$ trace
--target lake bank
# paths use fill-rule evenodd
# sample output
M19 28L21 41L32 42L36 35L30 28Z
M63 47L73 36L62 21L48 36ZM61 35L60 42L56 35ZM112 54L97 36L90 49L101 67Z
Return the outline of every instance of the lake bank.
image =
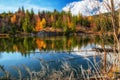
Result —
M99 32L85 31L69 32L67 33L61 31L57 32L58 31L45 31L43 30L38 32L32 33L21 32L13 34L5 33L0 33L0 38L2 38L6 37L4 38L9 37L22 37L20 36L25 37L30 37L28 36L33 37L44 37L57 36L76 36L85 35L83 34L88 35L102 35L103 33ZM105 33L103 34L111 35L114 33L112 32L103 32Z

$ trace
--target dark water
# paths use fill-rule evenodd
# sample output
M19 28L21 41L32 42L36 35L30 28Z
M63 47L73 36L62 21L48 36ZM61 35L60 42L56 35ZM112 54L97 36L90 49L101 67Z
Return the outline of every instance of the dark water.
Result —
M91 52L90 49L91 49L98 46L99 44L99 47L102 43L102 41L100 37L96 36L88 36L84 35L86 36L81 36L63 37L56 37L38 38L27 37L21 38L0 38L0 69L1 67L0 76L1 78L6 77L7 72L9 72L9 79L10 77L15 78L19 78L19 73L21 73L23 78L28 77L30 77L30 72L35 75L35 74L40 72L41 71L47 72L41 76L49 76L49 74L52 74L52 71L61 71L61 72L66 70L66 72L68 68L69 70L70 71L74 69L76 69L78 74L81 71L77 70L79 68L80 70L81 65L84 69L88 69L88 65L90 62L90 61L94 63L94 61L95 59L98 64L101 59L102 58L98 55L94 56L96 54L94 54L95 52L91 50ZM112 38L108 38L104 43L107 45L112 45ZM82 52L79 51L82 50ZM85 51L88 50L89 50L89 51ZM38 74L37 75L38 77Z

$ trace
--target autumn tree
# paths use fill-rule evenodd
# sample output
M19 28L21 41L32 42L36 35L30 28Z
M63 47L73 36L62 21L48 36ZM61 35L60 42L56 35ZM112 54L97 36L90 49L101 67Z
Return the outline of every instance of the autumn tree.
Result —
M16 18L17 20L15 13L11 18L11 23L14 23L12 24L16 23Z
M43 29L40 18L38 16L36 23L35 30L38 31L42 30Z
M41 23L44 29L45 26L46 28L46 19L44 18L42 18L42 22Z
M50 20L51 18L51 22L54 22L54 15L51 15Z
M38 17L36 22L35 29L36 31L40 31L46 26L46 22L45 18L42 18L42 20Z

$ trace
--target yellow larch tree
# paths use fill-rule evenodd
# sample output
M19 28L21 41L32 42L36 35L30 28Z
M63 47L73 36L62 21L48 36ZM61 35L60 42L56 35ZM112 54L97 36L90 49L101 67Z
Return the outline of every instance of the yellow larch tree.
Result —
M43 29L40 18L37 18L35 29L37 31L39 31Z
M46 22L45 18L42 18L42 22L41 23L44 28L46 26Z
M35 29L36 31L40 31L45 27L46 23L45 17L44 19L43 17L41 22L40 18L37 18Z

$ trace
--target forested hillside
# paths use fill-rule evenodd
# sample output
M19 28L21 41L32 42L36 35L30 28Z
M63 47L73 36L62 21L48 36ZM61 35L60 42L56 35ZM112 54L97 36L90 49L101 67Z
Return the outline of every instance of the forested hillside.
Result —
M34 12L32 8L31 11L27 10L24 10L24 7L20 8L19 8L17 12L13 13L11 12L5 13L5 12L0 14L0 33L5 33L12 34L24 32L29 33L38 32L43 30L47 31L58 32L62 32L66 33L82 31L90 31L94 32L103 31L111 31L112 29L111 24L111 20L109 16L109 14L92 16L83 16L80 14L76 16L72 15L70 11L69 12L65 12L63 11L59 12L56 10L55 10L52 12L44 11L40 12L40 10L37 14L35 13ZM118 25L118 22L115 23ZM117 17L116 15L116 19L118 19Z

